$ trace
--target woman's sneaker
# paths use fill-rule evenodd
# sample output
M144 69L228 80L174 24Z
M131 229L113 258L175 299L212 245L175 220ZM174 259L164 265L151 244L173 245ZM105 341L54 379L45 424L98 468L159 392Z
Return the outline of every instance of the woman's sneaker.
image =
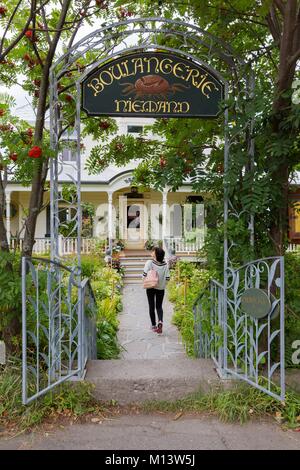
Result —
M159 328L155 325L156 326L151 326L151 330L154 332L157 332L157 328Z
M162 328L163 324L160 322L159 321L156 331L158 334L162 334Z

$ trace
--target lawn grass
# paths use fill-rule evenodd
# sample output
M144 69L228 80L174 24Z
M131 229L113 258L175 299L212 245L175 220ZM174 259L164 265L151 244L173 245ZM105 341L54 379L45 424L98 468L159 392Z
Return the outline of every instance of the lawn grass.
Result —
M225 422L234 422L245 423L251 418L272 416L280 423L285 424L291 428L300 428L300 395L293 391L287 391L285 402L281 402L262 392L252 387L245 384L246 385L237 385L234 389L219 392L215 392L205 395L197 393L175 401L149 401L144 403L140 408L147 413L158 411L165 412L207 412L215 414L219 419Z
M7 365L0 368L0 426L6 428L21 431L32 428L37 425L42 423L46 418L62 415L75 418L97 410L101 406L92 398L92 385L86 382L66 382L57 387L52 391L43 396L26 406L22 404L21 385L22 385L21 368L21 361L17 359L13 359L8 361Z

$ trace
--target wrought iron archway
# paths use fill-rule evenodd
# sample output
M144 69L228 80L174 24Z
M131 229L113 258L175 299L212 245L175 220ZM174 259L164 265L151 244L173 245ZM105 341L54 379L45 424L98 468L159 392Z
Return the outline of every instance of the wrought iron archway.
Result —
M37 378L35 390L28 399L28 386L27 375L29 367L25 359L23 364L24 378L23 399L25 403L46 391L57 383L68 378L72 375L82 375L84 366L82 351L84 342L82 294L81 289L81 192L80 184L81 172L81 132L80 128L81 114L81 83L90 72L109 59L138 50L148 51L158 49L176 53L203 65L219 77L225 88L225 100L231 92L237 99L252 99L254 91L254 78L250 65L237 55L230 45L197 26L185 22L158 17L130 19L104 26L80 40L55 63L50 72L50 123L51 145L57 154L57 158L51 160L50 172L51 186L50 192L51 204L51 262L47 275L48 295L47 306L41 305L49 319L49 353L44 355L43 359L49 372L49 386L41 388ZM226 227L230 216L240 217L229 198L226 178L229 162L230 148L241 135L246 138L249 160L252 167L254 162L253 121L247 122L243 128L229 135L228 130L229 115L227 107L224 111L224 281L218 307L223 313L217 320L223 331L221 351L222 362L218 363L223 372L229 372L234 369L235 374L256 386L258 382L257 369L253 380L240 371L240 363L237 359L232 367L228 366L227 359L231 352L228 347L228 331L233 332L231 322L241 325L241 320L238 313L238 298L232 311L230 307L232 300L232 276L236 273L230 263L230 250L235 245L235 240L228 240ZM70 268L72 283L79 289L78 300L74 311L71 288L65 298L67 307L71 312L71 318L63 313L61 307L61 276L59 243L60 205L61 201L72 209L72 226L70 235L75 234L77 239L77 254L74 265ZM26 306L29 299L33 303L38 312L40 304L37 273L42 261L36 264L26 258L23 262L24 268L29 265L37 295L33 302L32 294L28 294L25 280L23 286L23 319L26 320ZM278 278L271 279L280 282L280 327L276 336L280 339L281 350L283 350L283 273ZM74 146L76 150L76 162L63 162L61 149L65 146ZM26 339L33 334L35 347L38 348L39 335L23 329L23 351L26 359ZM63 321L68 331L69 348L63 361L61 343L64 339L65 331L61 327ZM62 106L60 95L62 91L68 92L76 107ZM254 244L254 214L248 214L249 232L249 243ZM61 178L74 188L65 199L60 183ZM284 359L281 355L280 367L281 371L281 398L284 393ZM37 363L32 372L38 378L41 357L37 348ZM237 339L238 329L234 328L235 355L239 354L240 344ZM250 330L246 325L243 331L253 339L255 325L251 325ZM66 75L69 79L68 91L61 85ZM63 362L68 364L63 375L61 371ZM227 315L228 308L233 315L230 322ZM269 319L268 330L271 336L271 324ZM84 64L79 61L82 57L86 59ZM170 39L175 44L168 46ZM255 352L258 353L258 347L254 346ZM218 339L214 336L213 340L214 344ZM37 332L40 327L38 318ZM250 371L253 377L253 366ZM70 130L69 122L73 123ZM86 58L90 57L88 64Z

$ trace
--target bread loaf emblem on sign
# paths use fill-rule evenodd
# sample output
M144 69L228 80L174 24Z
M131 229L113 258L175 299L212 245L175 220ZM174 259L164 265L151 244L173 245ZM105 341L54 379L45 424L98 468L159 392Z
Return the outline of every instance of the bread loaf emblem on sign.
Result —
M191 87L180 84L176 84L170 85L168 81L164 78L158 75L147 75L136 80L134 84L132 83L121 83L120 85L124 87L122 91L124 96L128 96L134 94L136 98L140 98L145 96L158 97L158 98L165 97L169 94L173 94L177 92L181 92Z

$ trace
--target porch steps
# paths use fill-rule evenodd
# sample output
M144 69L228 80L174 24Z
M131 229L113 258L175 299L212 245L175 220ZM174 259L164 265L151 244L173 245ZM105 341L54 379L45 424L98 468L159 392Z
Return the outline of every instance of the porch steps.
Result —
M124 284L142 284L142 274L145 263L148 260L152 258L149 252L144 250L124 250L120 255L120 263L124 270Z
M95 388L93 392L95 398L100 401L108 401L115 400L121 405L132 403L143 402L149 400L175 400L196 392L208 393L212 390L216 391L223 388L227 388L229 384L219 379L214 369L214 362L209 359L193 359L178 356L174 358L145 359L93 360L88 362L85 380L93 384Z

